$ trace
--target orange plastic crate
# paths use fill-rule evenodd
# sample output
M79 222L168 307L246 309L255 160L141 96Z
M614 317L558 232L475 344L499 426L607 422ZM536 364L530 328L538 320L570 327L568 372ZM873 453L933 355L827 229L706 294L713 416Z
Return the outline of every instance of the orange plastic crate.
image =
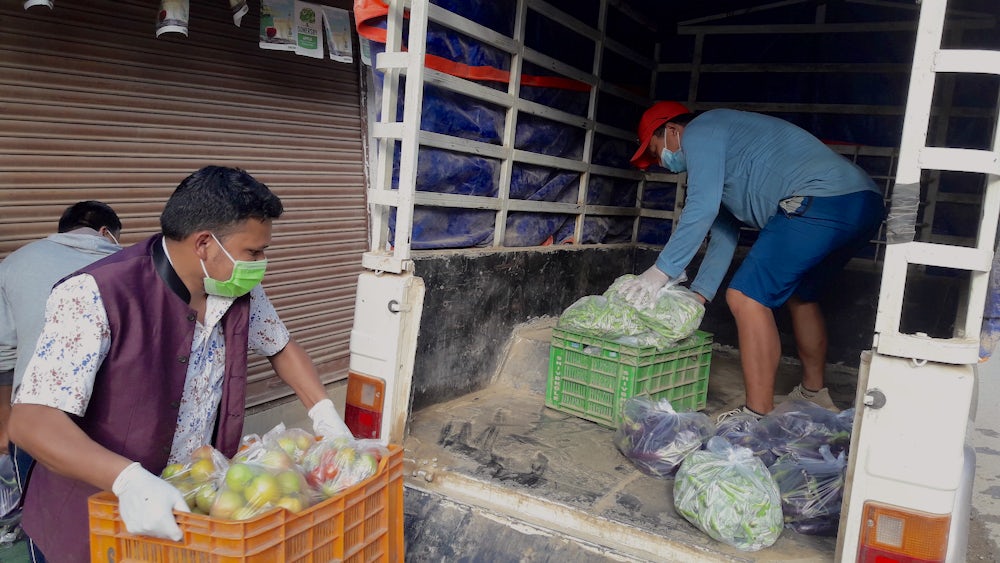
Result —
M403 561L403 449L396 445L389 445L389 455L382 459L375 476L297 514L279 508L245 521L220 520L201 515L177 513L177 521L184 534L183 540L177 542L128 534L118 512L117 498L110 492L97 493L89 498L91 562L96 563L120 563L139 562L162 563L300 563Z

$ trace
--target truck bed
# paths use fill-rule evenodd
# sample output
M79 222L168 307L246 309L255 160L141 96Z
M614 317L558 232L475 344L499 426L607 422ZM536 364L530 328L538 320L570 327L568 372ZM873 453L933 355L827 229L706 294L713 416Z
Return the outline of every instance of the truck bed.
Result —
M673 508L673 480L650 477L637 470L612 444L613 430L544 406L551 320L518 330L508 347L505 363L487 388L414 412L405 444L407 479L407 559L418 561L833 561L836 539L798 534L787 528L774 546L757 552L744 552L717 542L684 520ZM743 387L737 352L717 345L713 350L706 413L711 416L743 403ZM853 403L856 370L835 366L827 376L834 400L844 408ZM779 370L778 393L787 392L799 381L797 364L785 361Z

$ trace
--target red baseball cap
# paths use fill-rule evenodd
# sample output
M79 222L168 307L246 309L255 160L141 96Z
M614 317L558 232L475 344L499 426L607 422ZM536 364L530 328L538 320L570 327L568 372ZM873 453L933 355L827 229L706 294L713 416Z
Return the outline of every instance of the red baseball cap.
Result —
M631 164L642 170L646 170L650 165L658 163L658 159L647 152L650 139L656 130L671 119L679 115L690 113L687 107L680 103L672 101L661 101L656 103L644 112L639 122L638 129L639 148L630 160Z

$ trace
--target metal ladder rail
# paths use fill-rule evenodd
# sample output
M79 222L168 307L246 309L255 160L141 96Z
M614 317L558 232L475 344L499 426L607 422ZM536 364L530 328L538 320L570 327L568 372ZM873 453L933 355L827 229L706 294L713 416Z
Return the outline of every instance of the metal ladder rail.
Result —
M424 75L424 63L428 22L428 0L390 0L389 5L385 51L376 56L375 68L384 72L380 118L372 130L378 152L374 181L368 191L372 233L370 250L362 256L362 267L379 272L399 273L412 269L410 232L413 220ZM400 148L399 160L398 189L393 191L392 178L397 142ZM402 120L396 120L400 85L405 75ZM393 207L396 211L395 240L389 242L389 216ZM402 33L408 19L408 45L404 44Z
M954 364L975 364L979 355L979 334L988 288L988 281L1000 213L1000 133L995 123L991 150L926 147L936 75L942 73L980 73L1000 75L1000 52L989 51L941 49L941 42L947 6L947 0L925 0L922 5L902 136L890 223L903 207L912 206L897 223L910 226L889 235L876 321L874 349L880 354ZM920 192L920 179L922 170L935 170L973 172L988 175L976 245L967 247L913 241L912 227L915 221ZM931 338L921 334L903 334L900 330L908 268L911 264L935 266L970 272L969 290L957 318L953 338Z

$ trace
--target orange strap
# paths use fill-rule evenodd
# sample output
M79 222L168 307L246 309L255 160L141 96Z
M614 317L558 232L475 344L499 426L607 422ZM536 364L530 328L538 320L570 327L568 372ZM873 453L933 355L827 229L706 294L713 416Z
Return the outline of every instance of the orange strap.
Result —
M511 78L509 71L490 66L472 66L447 59L439 56L427 54L425 58L425 67L451 75L470 80L509 83ZM381 0L355 0L354 7L357 28L359 35L373 41L384 44L386 40L386 29L377 27L374 22L387 16L388 5ZM555 76L521 75L521 84L528 86L556 88L584 92L590 92L590 85L576 80Z

